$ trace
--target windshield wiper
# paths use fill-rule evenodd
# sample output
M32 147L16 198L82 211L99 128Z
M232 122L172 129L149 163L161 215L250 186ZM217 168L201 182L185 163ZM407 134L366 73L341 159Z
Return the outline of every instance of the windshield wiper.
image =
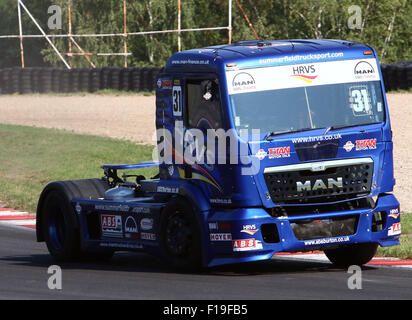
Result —
M268 132L265 136L263 140L269 140L270 137L272 137L285 134L294 133L300 132L314 130L319 128L301 128L303 129L293 130L289 130L274 132L275 131Z
M354 127L361 126L377 124L379 124L382 122L376 122L372 123L359 124L347 125L342 125L332 126L328 127L326 133L330 131L331 130L336 130L341 129Z

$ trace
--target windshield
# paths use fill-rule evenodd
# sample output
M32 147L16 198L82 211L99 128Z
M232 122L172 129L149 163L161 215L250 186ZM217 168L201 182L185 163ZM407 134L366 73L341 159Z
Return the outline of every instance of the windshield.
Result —
M340 127L378 123L384 121L384 106L381 87L378 81L344 83L302 87L251 92L230 95L231 106L234 119L234 123L237 130L246 129L260 129L260 133L273 132L283 132L332 127Z

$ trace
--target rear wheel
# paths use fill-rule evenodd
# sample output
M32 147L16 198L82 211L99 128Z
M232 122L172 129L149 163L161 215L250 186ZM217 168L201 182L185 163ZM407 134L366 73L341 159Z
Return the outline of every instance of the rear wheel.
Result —
M330 261L334 264L338 266L345 267L352 265L362 265L367 263L373 258L376 253L378 247L378 243L362 243L358 244L354 244L346 247L337 248L335 249L325 250L324 252Z
M201 245L200 232L194 211L190 204L183 199L179 198L170 201L166 206L162 214L160 230L161 239L161 243L164 254L170 265L176 268L184 270L194 270L200 268L201 264Z
M88 179L84 180L63 181L51 183L47 186L40 197L37 215L37 229L39 241L45 241L51 255L58 261L76 261L80 258L83 260L106 260L110 259L114 252L110 251L94 252L82 252L80 246L80 236L79 225L76 213L71 202L75 198L85 199L90 198L97 199L103 197L104 193L109 187L106 182L98 179Z

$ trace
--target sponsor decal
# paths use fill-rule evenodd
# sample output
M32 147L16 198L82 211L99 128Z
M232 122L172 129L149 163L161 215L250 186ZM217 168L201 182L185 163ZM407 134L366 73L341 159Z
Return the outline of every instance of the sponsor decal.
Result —
M342 147L348 152L349 152L353 149L355 145L350 141L347 141L345 145Z
M294 138L292 139L292 143L296 144L297 143L319 142L326 141L334 140L338 140L342 138L341 134L339 133L335 134L325 135L317 136L313 136L298 138Z
M96 210L111 211L125 212L129 211L129 206L125 205L95 205L95 208Z
M401 234L401 224L399 221L398 223L394 223L390 228L389 226L388 232L388 236L393 236Z
M313 65L303 65L299 66L294 66L293 69L293 75L290 76L304 81L308 83L310 83L318 77L318 75L314 75L315 71L316 73L315 66Z
M158 186L157 188L157 192L164 193L169 193L178 194L179 192L179 188L177 187L172 187Z
M139 244L126 243L122 242L117 243L115 242L100 242L99 245L101 247L119 248L132 249L143 249L143 245Z
M138 233L138 231L137 224L135 220L132 216L128 216L125 223L125 232L132 233Z
M397 209L392 209L391 208L390 213L388 216L394 219L397 219L399 215L399 210Z
M343 237L327 238L323 239L311 240L304 241L304 245L307 246L320 245L329 244L346 242L350 241L350 238L347 236Z
M262 242L253 238L251 239L232 240L233 251L236 252L247 251L258 250L263 249Z
M143 213L147 214L151 213L151 211L149 207L136 207L132 209L132 212L137 213Z
M230 199L210 199L210 203L217 204L232 204L232 200Z
M255 224L251 224L253 225L243 225L243 229L239 232L250 234L248 235L253 235L258 231L260 230L258 229L257 229Z
M354 72L355 78L359 80L362 79L374 78L375 76L375 71L373 67L369 62L365 61L360 61L355 65Z
M208 60L201 60L187 59L185 60L172 60L171 63L177 65L185 65L189 64L194 65L207 65L211 62Z
M356 151L359 151L376 149L376 138L372 139L358 140L357 139L355 143L356 145Z
M141 239L144 240L156 241L156 234L152 233L150 233L142 232L141 235Z
M259 160L263 160L266 157L267 153L265 150L261 149L255 154L255 158L256 156Z
M137 239L138 237L138 229L136 221L133 216L128 216L125 223L125 238L132 239Z
M376 81L380 80L377 62L375 58L369 59L343 60L337 61L305 63L301 64L297 63L292 65L270 66L263 68L259 67L255 68L248 68L246 74L245 70L235 71L226 69L228 91L230 95L235 94L240 94L246 92L251 92L292 88L302 87L313 84L320 85L325 85L346 83ZM272 59L262 59L266 63ZM276 77L272 76L276 73Z
M252 90L256 89L256 82L254 78L249 73L245 72L240 72L242 73L239 73L233 78L232 85L234 91Z
M158 79L157 84L158 88L167 89L171 89L173 85L173 84L172 80L168 79Z
M153 226L153 224L154 220L150 218L143 218L140 222L140 226L141 230L146 230L144 231L151 230L152 230Z
M285 56L281 57L271 58L261 59L259 60L259 64L277 64L295 62L310 60L314 60L331 59L340 58L344 56L344 52L328 52L326 53L311 54L301 55ZM290 42L286 42L282 45L290 45Z
M210 241L231 241L232 239L232 237L231 233L213 233L211 234L210 235Z
M122 221L121 216L117 215L103 215L105 214L101 215L101 226L103 235L109 236L113 236L122 237Z
M210 222L208 223L209 229L210 230L217 230L219 229L218 222Z
M218 222L210 222L208 223L209 227L209 230L229 230L231 228L230 224L226 223Z
M290 157L290 146L286 147L268 148L269 155L269 159L279 158L283 158Z

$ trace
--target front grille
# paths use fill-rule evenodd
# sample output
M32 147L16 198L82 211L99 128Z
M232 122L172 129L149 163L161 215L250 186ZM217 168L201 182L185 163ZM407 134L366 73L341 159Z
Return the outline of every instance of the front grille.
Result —
M269 168L269 170L265 170L264 176L267 187L273 202L277 204L295 204L338 201L365 195L370 193L373 174L373 162L369 160L364 162L354 160L355 164L340 165L351 161L336 161L288 166L276 168ZM290 168L293 170L284 170ZM315 170L310 168L318 168Z
M296 239L301 240L308 240L325 238L347 236L352 235L357 231L358 217L356 216L350 216L348 217L344 217L328 219L303 221L298 221L291 223L292 228Z
M274 217L287 216L291 217L308 214L318 214L335 212L342 211L350 211L362 209L369 210L374 208L375 204L371 198L361 198L359 199L346 201L342 202L332 203L327 203L329 202L322 203L299 205L293 205L278 206L271 208L267 208L266 210L270 215Z

